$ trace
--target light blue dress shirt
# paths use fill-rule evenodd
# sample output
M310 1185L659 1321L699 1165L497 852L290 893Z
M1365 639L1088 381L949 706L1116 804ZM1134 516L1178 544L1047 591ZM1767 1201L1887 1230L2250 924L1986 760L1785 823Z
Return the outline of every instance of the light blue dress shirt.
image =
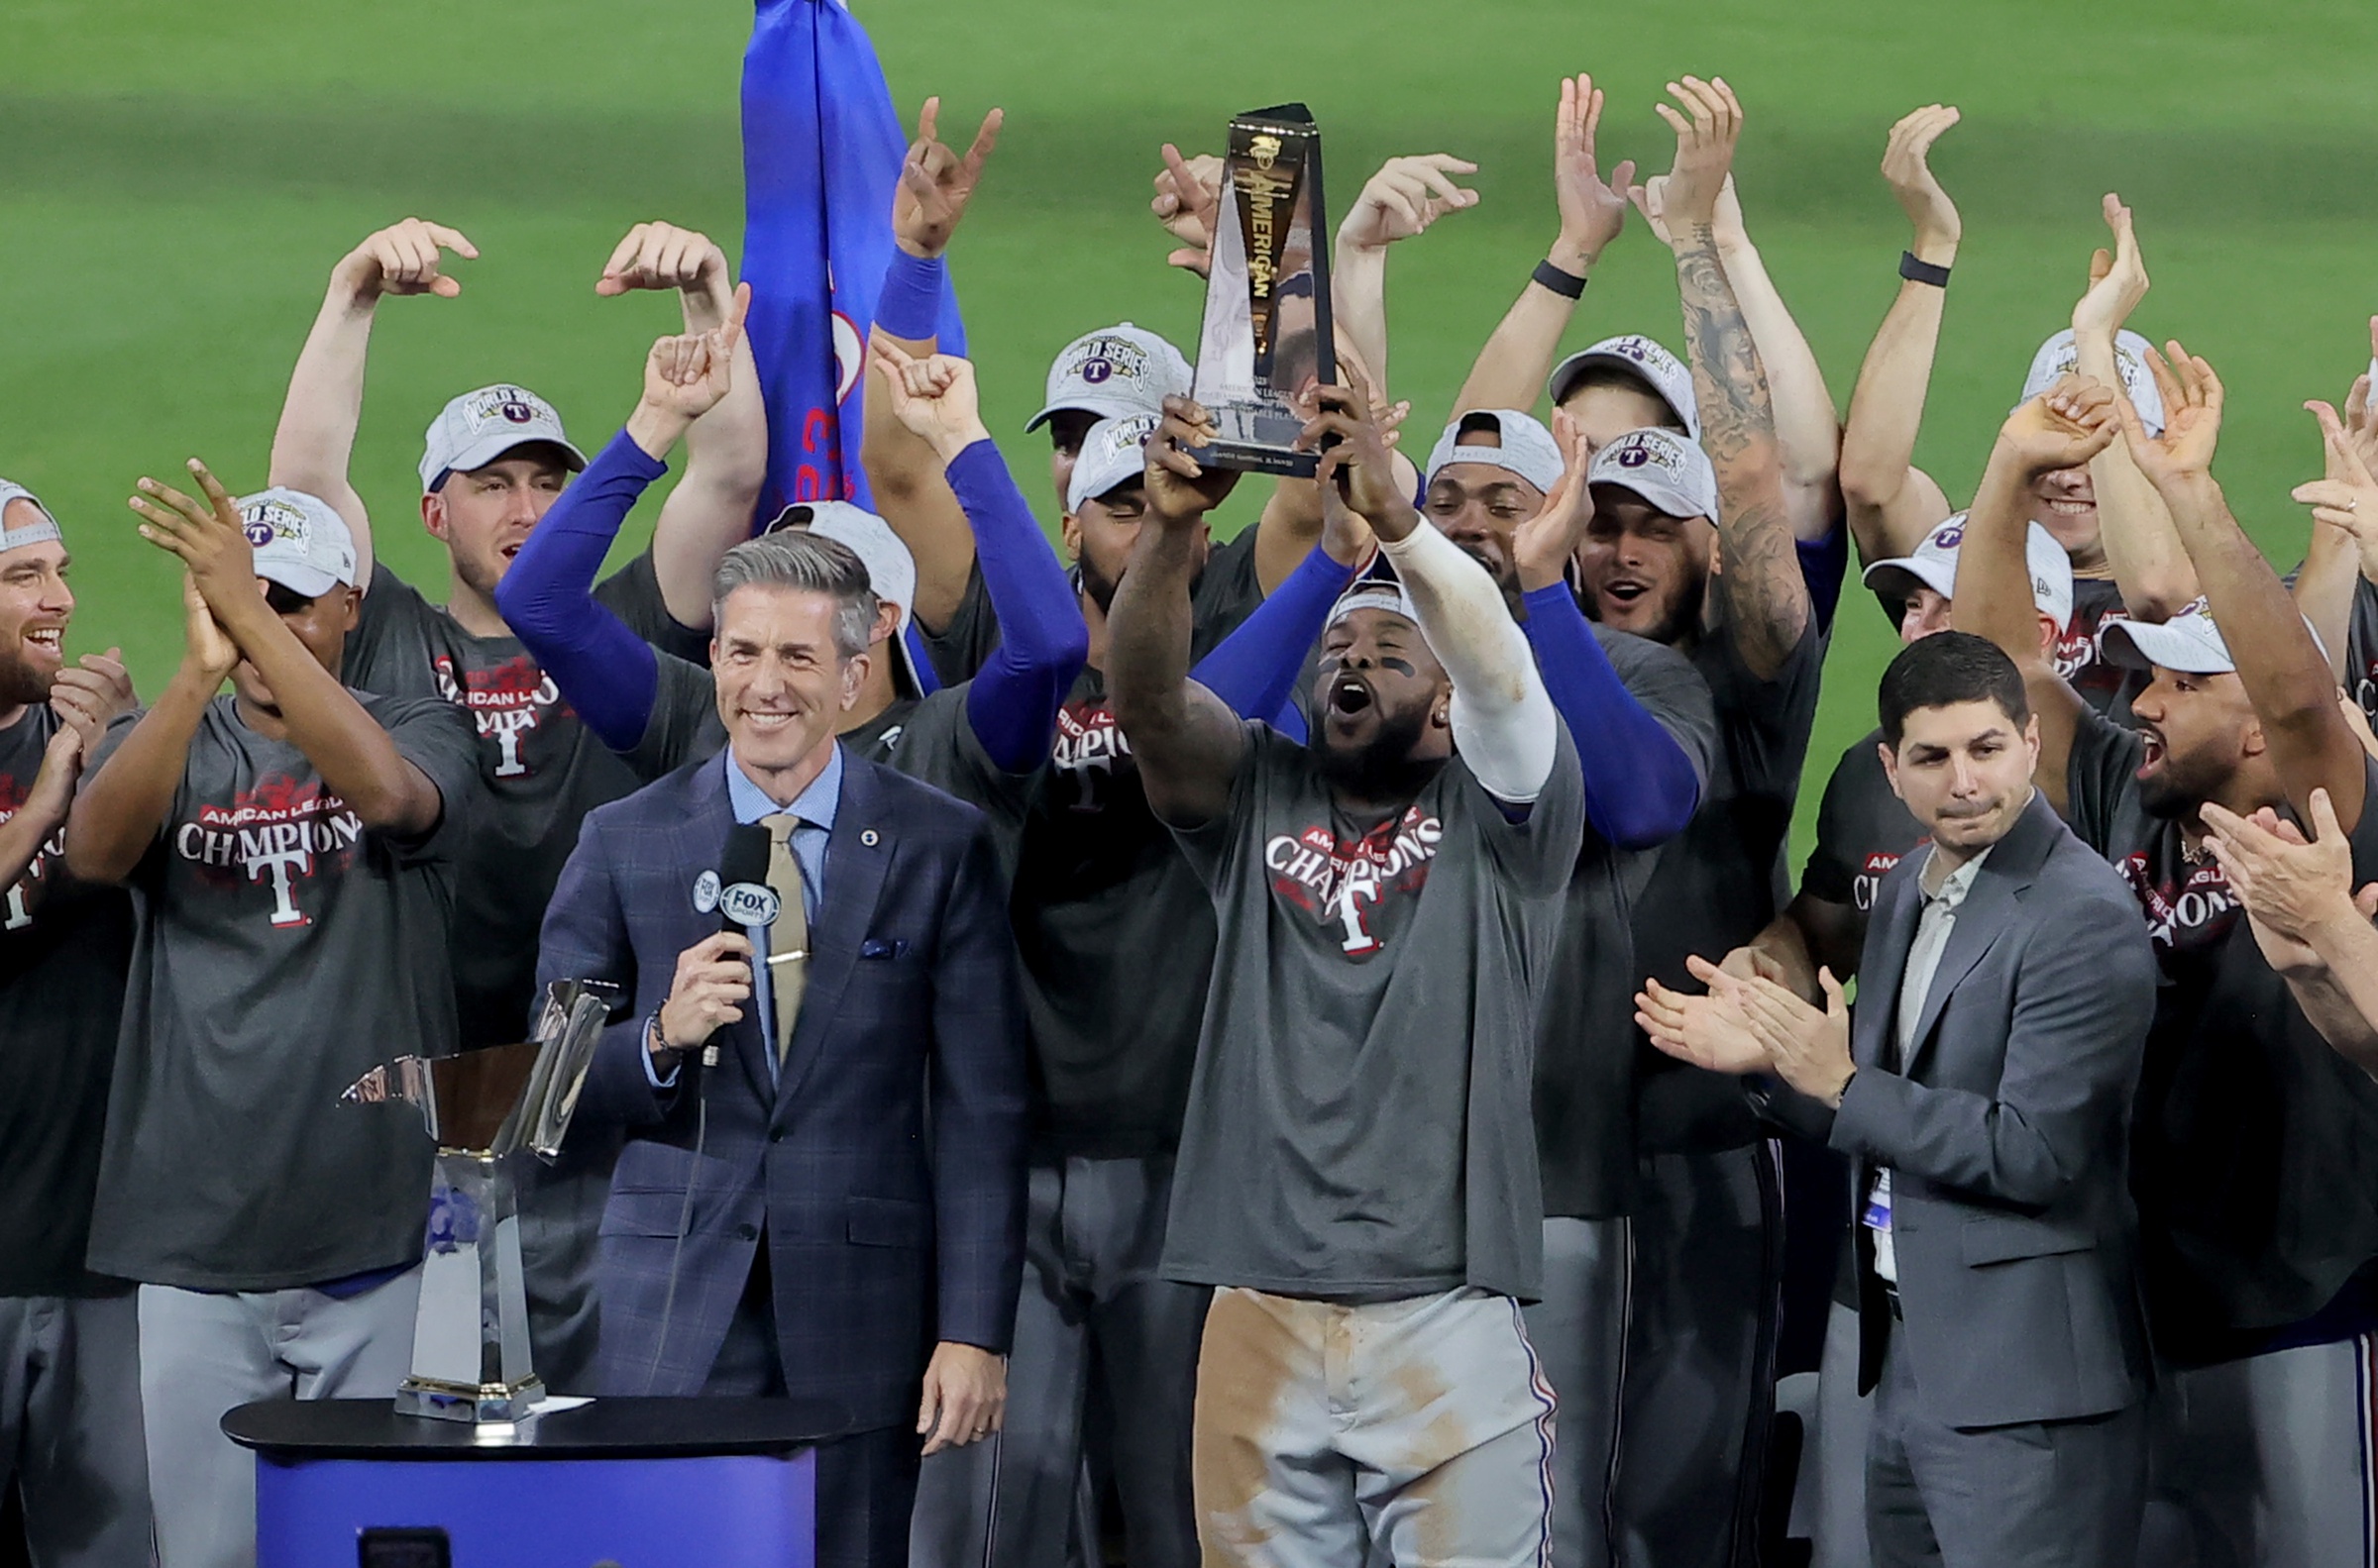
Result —
M721 755L731 811L738 825L755 825L767 816L787 810L802 820L790 836L790 845L803 879L805 910L812 929L821 900L830 837L845 770L843 754L836 743L822 772L788 805L779 805L737 765L731 745ZM750 1003L756 1011L766 1049L762 1052L773 1074L777 1066L772 981L767 964L765 936L753 963L754 993ZM658 1076L649 1049L644 1058L648 1078L658 1090L675 1087L677 1070L665 1079Z

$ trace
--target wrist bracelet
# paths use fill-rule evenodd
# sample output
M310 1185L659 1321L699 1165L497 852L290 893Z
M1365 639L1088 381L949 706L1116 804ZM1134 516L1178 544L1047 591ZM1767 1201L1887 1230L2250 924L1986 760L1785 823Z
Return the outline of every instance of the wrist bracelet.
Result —
M1580 298L1586 286L1587 277L1566 271L1547 259L1538 263L1532 274L1532 281L1555 293L1572 300Z
M656 1007L648 1020L648 1030L649 1042L656 1058L663 1055L675 1058L682 1058L682 1050L669 1044L662 1022L662 1009Z
M1922 261L1911 252L1903 252L1898 270L1901 278L1945 289L1950 279L1951 267Z

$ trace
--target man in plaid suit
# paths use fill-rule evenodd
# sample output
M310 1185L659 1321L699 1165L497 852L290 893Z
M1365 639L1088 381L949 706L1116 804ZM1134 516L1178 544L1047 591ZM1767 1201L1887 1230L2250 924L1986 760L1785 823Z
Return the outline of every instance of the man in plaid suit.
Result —
M836 541L797 530L738 545L719 567L712 666L728 748L589 815L544 923L538 975L616 981L634 1004L599 1044L577 1120L624 1123L628 1133L601 1225L599 1393L829 1398L844 1408L850 1433L818 1452L818 1565L895 1568L904 1563L919 1453L979 1440L998 1428L1022 1267L1026 1118L1024 1032L1004 891L986 822L974 808L840 748L834 728L863 685L877 604L857 557ZM751 920L754 889L729 889L724 901L747 924L722 931L717 869L738 823L769 833L768 919Z

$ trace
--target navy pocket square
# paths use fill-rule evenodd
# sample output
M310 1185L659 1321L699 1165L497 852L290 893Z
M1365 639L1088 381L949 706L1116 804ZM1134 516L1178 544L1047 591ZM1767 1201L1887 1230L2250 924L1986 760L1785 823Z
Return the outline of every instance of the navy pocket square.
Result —
M868 939L862 945L859 956L862 960L895 960L907 957L910 951L910 943L904 939Z

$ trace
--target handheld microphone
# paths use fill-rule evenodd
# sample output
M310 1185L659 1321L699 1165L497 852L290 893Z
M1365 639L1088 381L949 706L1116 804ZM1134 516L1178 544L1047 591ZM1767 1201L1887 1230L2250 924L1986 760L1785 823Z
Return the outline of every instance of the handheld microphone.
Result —
M777 898L767 883L772 846L768 830L754 823L730 826L718 871L717 906L723 931L743 931L754 943L754 965L764 960L764 927L773 920ZM703 1047L702 1060L705 1069L718 1066L719 1048L714 1035ZM757 990L752 993L756 1006Z

